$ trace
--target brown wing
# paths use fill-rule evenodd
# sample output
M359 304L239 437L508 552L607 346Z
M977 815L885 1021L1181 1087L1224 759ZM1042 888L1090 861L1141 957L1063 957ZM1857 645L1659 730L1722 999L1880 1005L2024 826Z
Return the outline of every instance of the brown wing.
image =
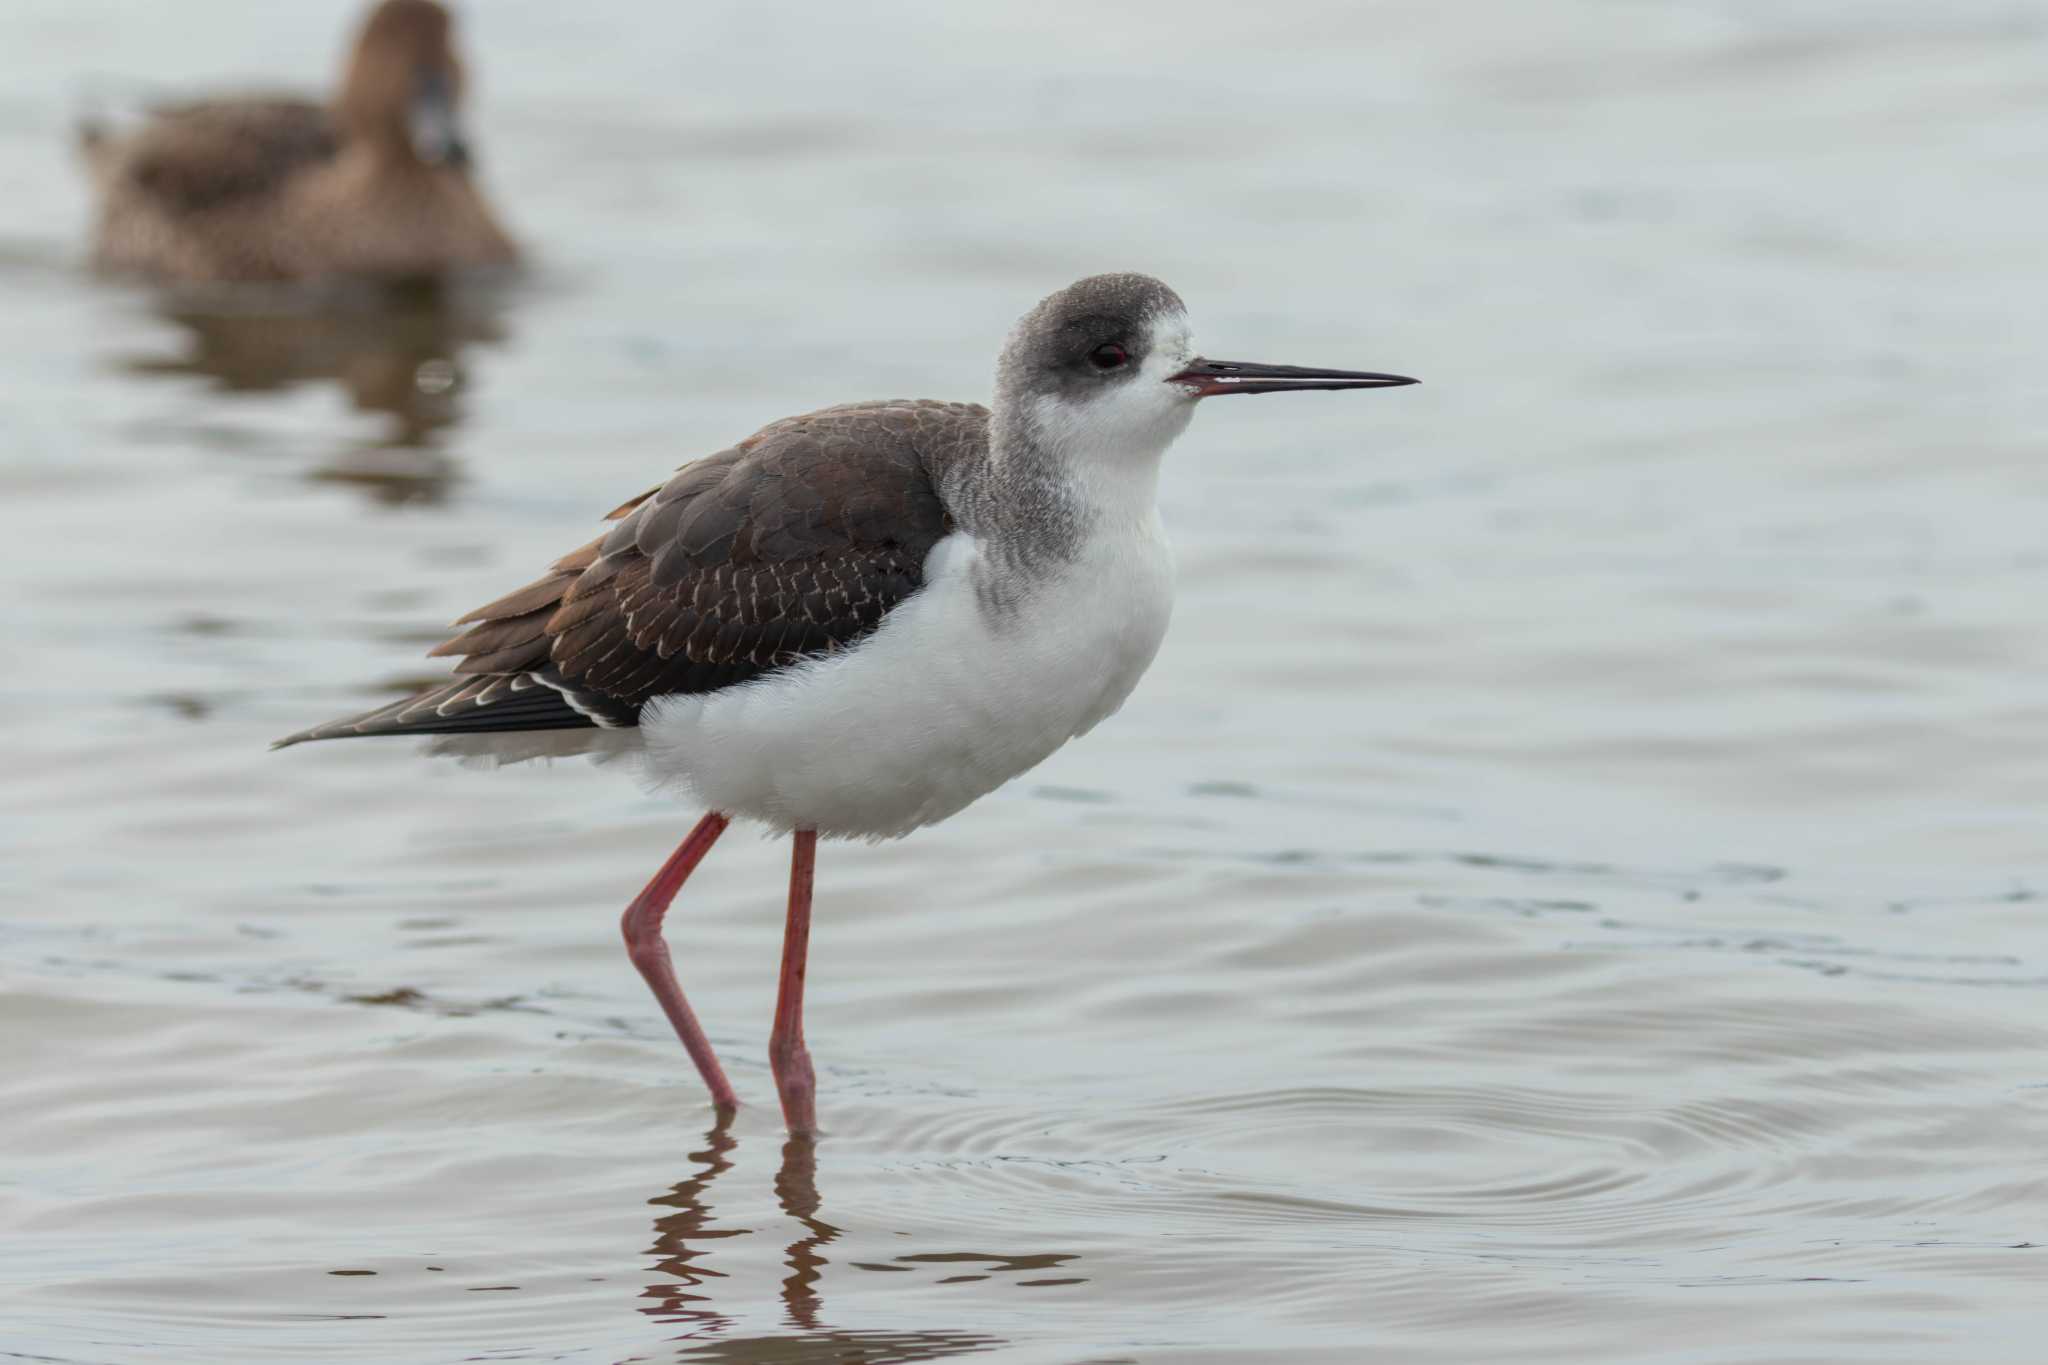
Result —
M339 143L327 110L310 102L277 98L250 98L201 102L159 109L134 133L118 140L87 134L88 151L105 168L111 192L141 195L167 213L182 215L203 212L237 199L270 193L295 173L335 157Z
M462 618L466 630L431 653L459 657L456 680L385 708L295 735L280 743L368 734L469 732L637 725L642 706L657 696L715 691L853 644L880 625L887 612L923 586L923 560L953 524L933 483L933 454L957 458L963 442L986 445L988 412L977 405L905 402L835 408L773 424L733 448L686 465L660 488L613 512L614 530L560 560L539 580Z

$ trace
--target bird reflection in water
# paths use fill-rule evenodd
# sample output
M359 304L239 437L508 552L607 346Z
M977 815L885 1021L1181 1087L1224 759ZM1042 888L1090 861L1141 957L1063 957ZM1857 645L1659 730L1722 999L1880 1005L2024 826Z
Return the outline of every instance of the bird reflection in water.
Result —
M750 1365L903 1365L989 1351L1007 1343L982 1333L939 1330L840 1330L825 1324L821 1284L828 1261L822 1250L841 1236L843 1230L820 1217L815 1140L792 1136L784 1144L774 1187L779 1210L804 1232L786 1247L780 1297L789 1332L775 1335L733 1335L738 1320L717 1308L710 1282L726 1277L706 1262L720 1240L754 1235L755 1229L714 1226L708 1196L712 1182L732 1166L736 1142L723 1120L709 1131L702 1150L689 1154L698 1171L649 1203L670 1210L654 1221L653 1268L663 1279L644 1289L641 1311L664 1322L691 1324L673 1360L746 1362ZM899 1259L913 1263L934 1258L911 1256Z
M654 1220L655 1240L648 1253L657 1258L652 1268L671 1282L649 1285L641 1311L664 1321L696 1323L712 1334L730 1327L733 1321L710 1306L710 1296L695 1292L707 1278L721 1277L719 1271L697 1263L708 1255L708 1244L720 1239L751 1235L751 1229L712 1227L712 1212L705 1198L712 1181L733 1165L728 1155L737 1144L723 1119L708 1132L705 1148L688 1156L700 1169L666 1193L648 1202L677 1210Z
M383 433L347 445L307 474L312 479L358 487L382 504L431 503L445 499L457 473L457 462L442 448L444 435L463 419L464 350L506 340L502 298L493 290L428 280L327 291L314 298L289 291L173 296L155 305L158 315L179 328L185 343L182 355L127 358L120 367L130 374L204 377L229 394L275 393L311 384L338 383L356 410L390 417Z
M783 1212L802 1226L808 1235L791 1243L787 1252L788 1275L783 1282L782 1295L791 1325L808 1330L817 1330L821 1300L816 1288L826 1262L821 1250L839 1236L839 1229L817 1217L820 1203L816 1182L816 1143L809 1136L791 1136L785 1143L775 1187L779 1206Z

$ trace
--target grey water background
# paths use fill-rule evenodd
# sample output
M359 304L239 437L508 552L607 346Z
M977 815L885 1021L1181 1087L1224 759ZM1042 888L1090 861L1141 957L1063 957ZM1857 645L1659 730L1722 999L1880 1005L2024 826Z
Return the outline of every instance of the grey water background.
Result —
M1692 0L1505 5L472 3L464 11L485 180L540 267L509 297L392 317L180 310L82 271L86 197L65 139L81 84L325 84L355 7L12 1L0 23L0 513L7 657L0 839L0 1358L72 1362L815 1361L2037 1361L2048 1322L2048 879L2042 281L2048 262L2048 8L2004 1ZM615 916L694 818L601 768L471 772L377 743L266 753L269 738L428 677L441 626L581 542L615 503L776 415L858 397L986 395L995 346L1023 307L1083 272L1148 269L1182 291L1210 354L1416 373L1420 389L1209 404L1171 456L1163 497L1183 569L1174 631L1124 713L974 810L901 844L824 850L809 1002L827 1138L786 1147L764 1065L786 846L729 835L670 919L682 976L750 1106L724 1131L619 947Z

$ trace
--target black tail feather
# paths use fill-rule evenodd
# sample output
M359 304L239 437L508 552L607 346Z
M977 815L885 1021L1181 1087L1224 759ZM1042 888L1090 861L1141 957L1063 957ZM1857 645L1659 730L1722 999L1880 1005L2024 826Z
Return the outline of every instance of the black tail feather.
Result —
M319 725L275 741L273 749L314 740L401 735L427 736L472 733L478 734L598 728L598 722L571 704L564 694L530 674L465 677L368 712Z

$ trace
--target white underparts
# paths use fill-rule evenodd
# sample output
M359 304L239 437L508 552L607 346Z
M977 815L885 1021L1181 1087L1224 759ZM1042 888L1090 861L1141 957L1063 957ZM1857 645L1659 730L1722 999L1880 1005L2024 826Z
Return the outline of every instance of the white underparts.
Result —
M1118 709L1150 662L1165 631L1172 600L1172 558L1155 512L1091 538L1078 558L1034 582L1014 611L990 612L975 581L994 567L971 537L958 532L937 544L926 562L926 586L891 612L876 632L854 647L706 696L674 696L652 703L641 716L647 772L655 782L716 810L783 829L812 828L829 837L888 839L945 818L1041 760Z

